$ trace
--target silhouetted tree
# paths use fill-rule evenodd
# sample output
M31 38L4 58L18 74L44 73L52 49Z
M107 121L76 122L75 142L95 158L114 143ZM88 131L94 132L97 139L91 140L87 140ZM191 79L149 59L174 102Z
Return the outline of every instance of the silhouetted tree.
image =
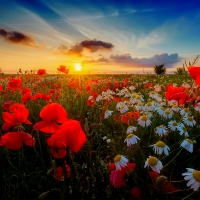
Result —
M155 73L158 75L165 74L166 70L167 69L163 66L166 64L162 64L160 65L156 65L154 68Z

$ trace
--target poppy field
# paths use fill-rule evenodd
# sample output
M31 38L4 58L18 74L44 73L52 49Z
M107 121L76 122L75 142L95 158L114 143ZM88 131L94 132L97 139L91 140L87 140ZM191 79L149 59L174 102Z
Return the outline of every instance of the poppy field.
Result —
M0 109L1 113L0 152L0 198L7 200L38 200L91 199L143 200L168 199L200 199L199 189L200 185L200 76L200 67L189 66L187 74L179 75L127 74L123 75L87 75L83 74L73 75L68 74L69 70L64 66L59 66L57 75L48 75L45 69L41 69L36 72L31 71L24 73L20 71L15 75L0 75L0 81L1 104Z

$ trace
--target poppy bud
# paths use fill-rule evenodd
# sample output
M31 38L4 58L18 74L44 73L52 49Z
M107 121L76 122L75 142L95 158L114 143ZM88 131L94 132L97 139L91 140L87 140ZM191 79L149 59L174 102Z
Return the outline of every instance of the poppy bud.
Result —
M55 170L52 168L48 170L47 173L48 176L53 174Z
M156 179L156 185L161 185L159 186L166 184L167 182L167 177L162 175L160 176Z
M42 200L46 198L47 196L48 198L49 192L48 190L47 192L43 192L38 198L38 200Z
M91 154L91 158L94 159L95 159L96 155L97 157L97 152L93 150L92 150Z

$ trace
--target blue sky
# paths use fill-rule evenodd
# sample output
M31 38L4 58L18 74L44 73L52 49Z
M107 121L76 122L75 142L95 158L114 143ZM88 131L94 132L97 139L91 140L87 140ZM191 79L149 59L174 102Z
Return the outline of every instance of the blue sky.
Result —
M168 71L175 71L175 68L180 67L184 61L193 61L194 57L200 54L200 1L190 1L186 3L182 1L127 1L109 0L105 1L101 0L70 0L12 0L0 0L0 67L6 72L17 72L20 67L23 70L39 69L44 68L50 72L54 72L61 65L67 65L73 73L75 63L82 63L86 74L87 72L96 73L131 73L145 71L151 72L155 65L164 63Z

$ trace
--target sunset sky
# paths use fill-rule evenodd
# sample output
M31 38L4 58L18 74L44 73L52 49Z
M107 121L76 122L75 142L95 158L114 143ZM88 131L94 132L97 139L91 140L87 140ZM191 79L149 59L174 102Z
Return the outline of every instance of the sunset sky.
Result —
M75 73L74 64L82 64L84 73L131 73L152 72L155 65L164 63L168 72L173 71L178 67L182 67L184 61L193 61L194 57L200 54L200 0L191 0L184 4L184 1L158 0L86 0L0 0L0 67L4 73L16 73L21 67L22 71L29 70L46 69L48 73L56 73L57 69L60 65L64 65L70 68L70 73ZM200 65L200 60L196 65Z

